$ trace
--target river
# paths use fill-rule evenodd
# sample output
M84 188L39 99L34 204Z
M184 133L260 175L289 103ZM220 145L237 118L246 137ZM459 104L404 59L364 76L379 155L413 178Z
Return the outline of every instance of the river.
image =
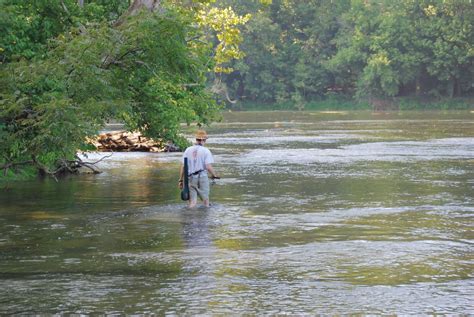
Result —
M212 207L187 210L179 197L177 186L180 153L116 153L98 164L103 174L68 177L59 182L49 179L11 184L9 189L0 191L0 313L82 313L183 315L364 314L474 314L474 240L473 227L474 203L474 112L451 113L285 112L225 112L223 120L207 129L210 136L207 145L215 155L215 168L222 177L211 188ZM103 157L102 153L88 155L91 161Z

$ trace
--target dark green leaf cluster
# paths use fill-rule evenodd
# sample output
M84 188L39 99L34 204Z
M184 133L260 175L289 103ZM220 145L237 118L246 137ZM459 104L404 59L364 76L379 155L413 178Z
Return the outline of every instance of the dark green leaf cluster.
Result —
M79 25L87 26L98 22L109 21L115 21L129 6L129 0L99 0L87 1L82 8L77 5L77 0L37 0L33 1L9 0L1 0L0 5L0 62L4 63L14 61L23 58L29 59L46 53L48 49L48 44L51 39L69 31L71 27L75 27Z

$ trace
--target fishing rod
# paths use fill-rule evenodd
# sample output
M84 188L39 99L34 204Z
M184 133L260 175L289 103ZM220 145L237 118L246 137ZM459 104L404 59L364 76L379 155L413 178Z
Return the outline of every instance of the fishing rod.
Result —
M184 169L183 176L184 174L183 181L183 187L181 191L181 199L184 201L186 201L190 199L189 188L188 169L188 158L184 158L184 162L183 171Z

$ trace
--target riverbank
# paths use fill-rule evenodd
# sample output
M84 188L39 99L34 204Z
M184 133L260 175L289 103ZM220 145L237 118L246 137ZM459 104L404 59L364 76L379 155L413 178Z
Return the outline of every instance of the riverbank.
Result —
M442 98L412 97L376 98L361 100L356 100L352 98L340 96L332 96L326 98L305 102L297 102L291 101L266 103L247 101L241 101L228 107L228 109L242 111L272 111L276 110L289 111L331 111L335 110L356 111L362 110L385 111L425 110L432 110L436 111L443 110L474 110L474 98Z

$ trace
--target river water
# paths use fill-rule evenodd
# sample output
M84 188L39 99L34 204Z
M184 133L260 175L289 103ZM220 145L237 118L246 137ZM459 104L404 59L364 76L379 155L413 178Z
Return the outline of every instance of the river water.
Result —
M474 203L474 113L400 113L242 112L224 114L224 121L210 126L208 145L216 158L215 168L222 177L211 188L212 207L187 211L177 188L180 153L117 153L98 164L103 174L71 177L57 182L50 179L14 184L0 193L0 313L155 313L161 315L298 314L474 314L474 240L473 227ZM89 154L89 160L96 160L104 154Z

